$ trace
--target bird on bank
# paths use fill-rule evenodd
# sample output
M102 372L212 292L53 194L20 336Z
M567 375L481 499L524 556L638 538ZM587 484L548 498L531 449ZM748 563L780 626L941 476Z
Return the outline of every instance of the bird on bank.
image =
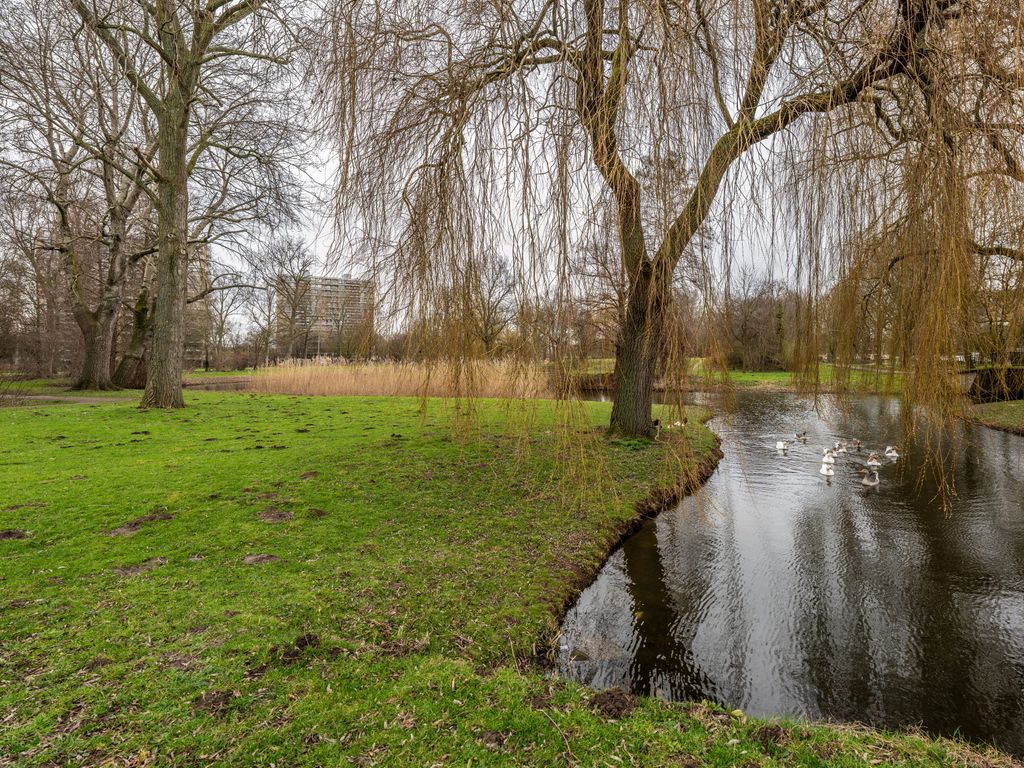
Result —
M870 487L878 486L880 481L878 473L876 469L862 469L858 472L863 476L861 481L862 485Z

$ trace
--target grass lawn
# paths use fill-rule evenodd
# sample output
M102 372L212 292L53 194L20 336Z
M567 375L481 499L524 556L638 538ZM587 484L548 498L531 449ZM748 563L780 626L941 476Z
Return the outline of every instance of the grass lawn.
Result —
M0 764L53 766L622 765L730 766L1007 765L995 752L985 758L957 742L854 728L757 721L707 705L635 700L616 713L586 688L542 673L534 657L553 640L562 608L589 579L648 493L679 475L665 444L607 440L550 428L561 416L550 403L513 408L484 402L476 427L455 430L445 402L378 398L307 398L188 392L189 409L173 412L141 412L132 404L29 406L0 410ZM714 454L715 438L692 417L688 428L698 461ZM586 404L585 419L604 423L608 405ZM589 444L593 453L585 463L576 457Z
M1024 400L1012 401L983 404L973 406L974 415L977 421L983 425L1002 430L1024 434Z

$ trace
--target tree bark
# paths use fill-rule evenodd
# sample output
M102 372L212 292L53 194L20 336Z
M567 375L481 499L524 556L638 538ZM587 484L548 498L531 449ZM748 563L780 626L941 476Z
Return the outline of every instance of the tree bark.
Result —
M636 276L628 299L625 317L616 347L614 375L613 406L610 423L610 432L626 436L652 437L656 431L652 415L653 392L660 349L662 345L665 314L667 307L664 288L653 276L653 271L648 263L644 263Z
M151 318L149 288L144 286L132 311L133 322L131 338L113 376L112 382L118 387L134 389L145 389L146 383L147 351L150 341Z
M108 311L106 307L101 307L99 312L89 318L87 323L78 322L83 335L84 347L84 357L83 366L74 388L80 390L109 390L116 389L111 376L111 359L116 313Z
M188 180L187 130L190 109L179 91L165 99L159 134L159 172L157 218L157 243L156 286L152 319L152 346L147 374L146 387L140 407L177 408L184 406L182 385L184 334L184 313L186 300Z

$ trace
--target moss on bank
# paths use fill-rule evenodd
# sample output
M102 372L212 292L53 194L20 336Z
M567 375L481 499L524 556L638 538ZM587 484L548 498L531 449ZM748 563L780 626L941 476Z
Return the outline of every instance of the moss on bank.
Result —
M0 529L24 534L0 539L0 765L563 765L987 765L982 756L953 741L851 728L756 721L703 704L679 705L644 699L606 702L581 686L542 674L533 660L556 630L560 612L638 515L638 505L679 476L668 445L593 437L592 429L555 427L569 418L552 404L482 404L475 427L452 430L450 403L374 398L313 398L196 393L182 412L141 412L131 404L25 407L0 411ZM708 461L718 445L709 431L690 418L690 469ZM590 424L605 423L608 405L594 403L578 414Z

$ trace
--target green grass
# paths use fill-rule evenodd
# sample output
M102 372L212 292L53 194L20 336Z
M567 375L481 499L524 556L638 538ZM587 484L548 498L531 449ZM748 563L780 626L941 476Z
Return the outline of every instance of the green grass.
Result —
M681 705L643 699L634 713L615 721L594 709L588 689L541 673L533 658L552 639L564 604L590 578L643 497L674 478L664 444L597 438L588 462L575 458L592 430L573 435L552 426L561 416L550 403L511 408L484 402L476 427L453 430L449 402L433 401L422 415L418 401L380 398L312 398L189 392L186 410L142 412L132 404L33 406L0 410L0 529L22 529L29 537L0 542L0 765L222 765L231 766L438 765L965 765L981 757L954 741L785 722L773 726L703 704ZM687 430L699 457L711 455L714 437L692 417ZM131 537L105 534L144 515L173 516L143 523ZM608 405L587 404L586 419L603 424ZM276 556L273 561L248 566L242 559L259 554ZM260 512L291 518L274 524L261 519Z
M692 358L691 363L691 375L697 384L723 385L727 384L734 387L747 388L759 388L775 390L798 390L801 385L796 375L790 371L752 371L730 370L726 380L721 372L709 369L702 358ZM901 375L885 369L873 370L861 367L850 369L848 383L850 390L855 392L893 394L898 393L902 380ZM828 392L837 388L837 372L833 364L821 363L817 374L819 378L818 386Z
M973 409L976 420L983 425L998 429L1024 434L1024 401L1007 401L976 405Z

